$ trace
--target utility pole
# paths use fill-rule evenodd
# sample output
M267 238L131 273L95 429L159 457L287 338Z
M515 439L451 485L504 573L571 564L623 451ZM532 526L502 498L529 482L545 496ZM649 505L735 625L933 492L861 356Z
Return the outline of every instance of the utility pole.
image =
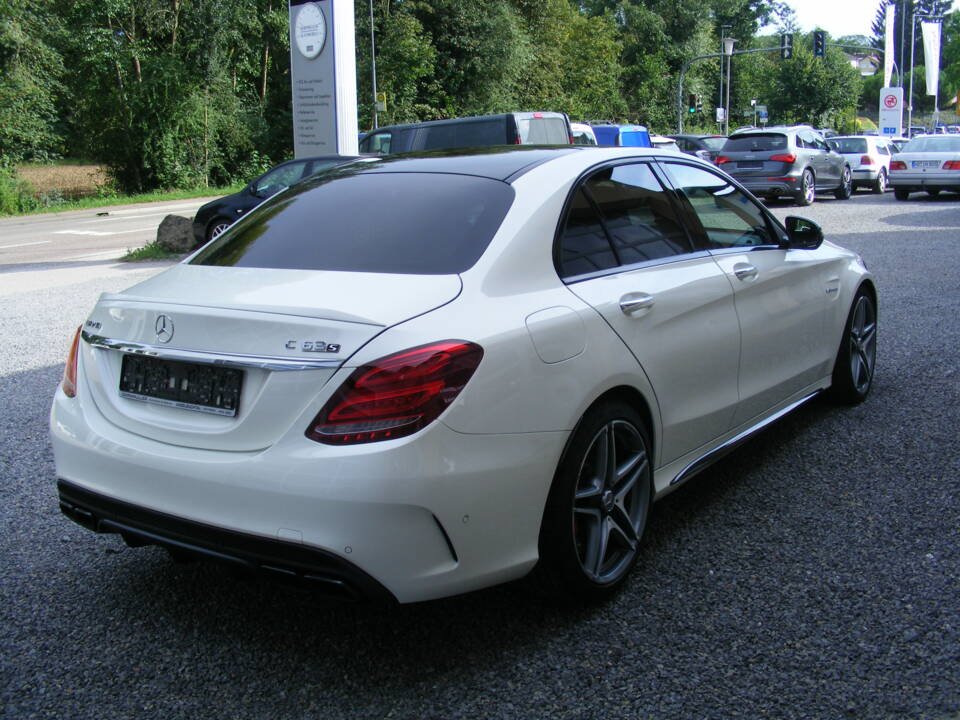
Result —
M373 99L372 111L373 129L378 129L377 97L377 86L376 63L374 21L373 0L369 0L370 28L372 80L372 101Z
M719 66L720 70L719 95L718 107L724 106L724 66L722 56L723 58L723 39L728 33L732 26L728 24L724 24L720 26L721 34L721 50Z
M724 53L727 59L726 101L725 108L725 127L724 134L729 136L730 100L731 62L732 59L734 44L737 40L730 38L724 38Z

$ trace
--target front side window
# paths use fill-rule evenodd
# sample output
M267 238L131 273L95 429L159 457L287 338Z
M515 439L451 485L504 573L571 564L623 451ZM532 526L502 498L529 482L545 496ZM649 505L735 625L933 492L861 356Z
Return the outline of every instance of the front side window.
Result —
M389 154L391 149L392 132L381 132L372 134L367 136L361 141L359 150L361 153L378 154Z
M560 247L561 275L568 277L690 253L692 248L668 194L646 163L608 167L589 177L576 192L569 208Z
M704 169L684 164L667 162L662 164L675 187L685 196L702 226L710 249L778 244L762 210L750 197L719 175Z
M256 182L253 190L255 195L262 198L270 197L300 180L304 174L306 162L300 162L287 164L267 173Z

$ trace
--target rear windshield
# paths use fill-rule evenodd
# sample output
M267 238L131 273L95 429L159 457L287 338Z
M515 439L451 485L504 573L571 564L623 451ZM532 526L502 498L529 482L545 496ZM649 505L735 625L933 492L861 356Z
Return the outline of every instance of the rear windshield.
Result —
M859 153L865 153L868 151L867 140L863 138L831 138L828 144L835 148L837 152L854 154Z
M912 152L953 152L960 151L960 138L941 136L924 136L912 140L903 147L901 151L905 153Z
M411 274L455 274L466 270L479 259L499 227L514 198L513 188L504 182L472 176L422 173L359 173L353 167L313 177L275 196L200 252L190 264L262 268L322 270Z
M723 152L740 152L781 150L787 148L787 139L786 135L780 134L761 134L748 134L729 137L723 146Z
M718 137L707 137L701 138L701 142L709 149L718 151L723 148L727 138L722 136Z
M518 132L521 144L551 145L560 144L571 144L566 121L563 117L549 117L517 116L516 119Z

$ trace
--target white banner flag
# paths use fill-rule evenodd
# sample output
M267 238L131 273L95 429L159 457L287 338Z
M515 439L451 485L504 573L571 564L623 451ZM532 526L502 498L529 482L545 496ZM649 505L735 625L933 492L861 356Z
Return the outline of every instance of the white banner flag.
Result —
M884 78L883 87L889 87L891 79L894 60L894 25L896 8L895 4L886 6L885 27L884 58ZM899 80L899 84L902 85L902 76Z
M928 95L938 95L940 60L941 23L921 21L921 25L925 58L926 82Z

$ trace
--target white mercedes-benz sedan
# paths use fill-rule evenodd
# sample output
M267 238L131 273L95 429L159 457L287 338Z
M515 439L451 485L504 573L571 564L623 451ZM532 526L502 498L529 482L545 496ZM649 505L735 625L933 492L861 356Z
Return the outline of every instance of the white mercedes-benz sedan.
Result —
M796 217L782 224L727 174L695 158L648 148L498 148L391 157L341 166L286 189L176 266L122 293L103 295L77 331L50 417L61 509L69 518L99 533L119 533L129 545L162 545L176 559L208 558L311 583L332 595L414 602L468 591L536 573L552 591L588 599L605 596L623 583L635 562L652 504L753 434L823 390L848 403L863 401L871 387L876 359L877 295L874 280L857 255L827 242L817 224Z

